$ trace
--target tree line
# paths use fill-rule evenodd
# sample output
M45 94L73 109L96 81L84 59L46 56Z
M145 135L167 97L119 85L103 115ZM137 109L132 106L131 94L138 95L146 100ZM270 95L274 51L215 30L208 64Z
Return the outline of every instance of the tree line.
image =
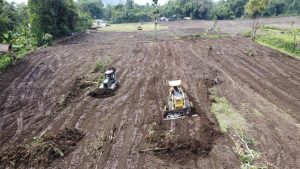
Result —
M246 17L245 9L245 5L250 1L248 0L222 0L215 2L212 0L171 0L166 4L161 7L161 14L165 16L177 15L179 18L186 17L190 17L193 19L213 19L215 18L220 20L225 19L231 19L243 17ZM267 8L265 10L261 15L264 16L272 16L300 14L300 0L269 0L267 4Z
M104 6L101 0L29 0L28 4L20 4L10 3L5 0L0 0L0 42L4 40L4 35L10 32L17 32L20 34L21 30L27 29L37 41L37 45L42 45L48 41L50 35L54 38L64 36L70 33L86 29L92 24L92 19L104 19L113 23L136 22L144 22L153 21L155 14L158 10L160 16L169 17L175 15L178 20L184 17L190 17L193 19L220 19L218 20L239 18L247 16L245 12L245 7L249 0L221 0L217 2L210 0L170 0L165 5L157 6L152 4L140 5L136 4L133 0L126 0L126 2L115 5L110 5ZM265 10L259 15L264 16L274 16L283 15L300 14L300 0L269 0Z
M97 8L94 4L95 9L91 11L93 18L103 18L107 20L111 21L115 23L123 23L145 21L152 21L155 15L156 10L159 10L160 16L169 17L176 16L176 19L181 19L185 17L190 17L193 19L202 19L206 20L217 19L221 20L224 19L232 19L244 17L248 17L245 11L245 7L249 0L221 0L217 2L213 0L170 0L164 5L156 7L156 6L152 4L140 5L136 4L133 0L126 0L125 3L121 3L117 5L107 5L105 8L101 1L99 0ZM300 0L268 0L266 8L260 15L263 16L297 15L300 14Z

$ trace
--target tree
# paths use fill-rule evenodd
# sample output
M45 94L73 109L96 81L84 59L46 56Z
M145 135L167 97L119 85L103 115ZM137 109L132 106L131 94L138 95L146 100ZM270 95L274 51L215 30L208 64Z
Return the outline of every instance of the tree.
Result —
M132 0L127 0L126 3L126 8L129 9L133 9L134 7L134 1Z
M162 14L169 17L173 15L175 15L179 17L179 18L186 17L191 17L194 19L211 19L212 14L213 2L212 0L169 0L167 4L163 5L162 10Z
M4 43L9 44L9 55L13 58L13 62L17 61L16 60L16 56L12 48L13 48L13 44L16 40L16 36L18 36L11 31L7 32L9 33L4 34L3 38L4 42Z
M103 6L102 0L79 0L79 5L81 9L85 12L89 12L93 18L94 17L96 19L102 19L104 16L104 4Z
M227 0L226 2L228 3L230 7L236 18L238 18L244 15L245 7L245 6L249 0Z
M266 9L268 2L268 0L251 0L246 4L245 9L246 14L252 18L253 18L252 35L251 37L254 41L255 39L255 37L257 28L257 24L255 24L256 19L258 23L258 16Z
M29 0L28 4L29 6L29 14L30 18L31 30L35 35L38 39L39 45L42 45L43 39L44 34L50 34L55 37L59 37L67 34L71 31L75 31L78 14L77 13L75 4L73 0Z
M277 16L284 13L285 11L286 13L286 8L285 10L286 6L285 3L281 0L270 0L266 9L264 13L262 13L266 16Z
M154 12L155 16L155 40L157 40L157 21L159 13L159 12L158 8L157 10L158 0L153 0L153 3L156 8Z
M226 2L228 1L222 0L218 2L217 5L214 6L213 12L213 16L216 16L218 20L230 19L234 19L234 17L235 17L233 12L230 7L230 4Z

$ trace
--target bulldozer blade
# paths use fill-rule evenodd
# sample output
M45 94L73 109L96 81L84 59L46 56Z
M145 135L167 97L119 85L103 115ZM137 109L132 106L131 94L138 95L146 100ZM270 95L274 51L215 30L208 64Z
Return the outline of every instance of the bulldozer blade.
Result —
M174 110L169 110L164 112L163 119L166 120L173 120L186 117L187 116L189 116L190 112L190 108L184 108L186 109Z

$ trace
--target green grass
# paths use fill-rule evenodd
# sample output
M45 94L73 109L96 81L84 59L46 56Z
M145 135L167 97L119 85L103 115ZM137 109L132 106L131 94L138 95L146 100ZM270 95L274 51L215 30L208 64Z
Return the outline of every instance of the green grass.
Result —
M300 59L300 35L297 35L296 37L296 41L298 44L295 49L294 38L295 37L291 34L291 30L287 30L278 28L268 27L264 26L266 27L262 27L261 32L257 37L256 42L267 47L280 51L283 53L290 55L296 58Z
M289 50L284 48L284 45L280 44L282 42L280 42L276 44L274 40L274 42L271 41L272 38L265 37L267 38L259 38L255 41L258 43L262 45L270 48L281 52L285 54L289 55L295 58L300 59L300 55L299 51L293 52L289 51Z
M105 61L100 61L96 62L95 69L94 67L94 72L99 72L104 73L107 69L111 63L111 61L109 60Z
M0 71L5 69L8 65L12 64L12 62L13 62L11 57L9 55L5 54L4 55L0 55Z
M139 31L137 28L140 24L141 23L127 23L123 24L113 24L110 26L99 29L102 31L119 32L134 32ZM155 31L155 27L154 23L144 23L142 26L143 30L140 31ZM157 30L165 30L169 28L167 26L163 26L158 24L157 26Z
M215 115L218 121L220 128L222 132L226 133L229 128L232 128L237 130L238 131L243 131L248 129L246 121L241 114L233 110L226 98L222 97L222 98L214 96L216 102L212 104L211 110Z

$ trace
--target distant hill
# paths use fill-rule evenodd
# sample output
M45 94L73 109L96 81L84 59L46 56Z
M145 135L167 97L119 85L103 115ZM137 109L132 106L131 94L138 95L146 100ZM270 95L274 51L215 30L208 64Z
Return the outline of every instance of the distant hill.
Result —
M116 5L120 3L120 0L102 0L103 4L106 5ZM121 0L122 2L124 1L122 0Z

